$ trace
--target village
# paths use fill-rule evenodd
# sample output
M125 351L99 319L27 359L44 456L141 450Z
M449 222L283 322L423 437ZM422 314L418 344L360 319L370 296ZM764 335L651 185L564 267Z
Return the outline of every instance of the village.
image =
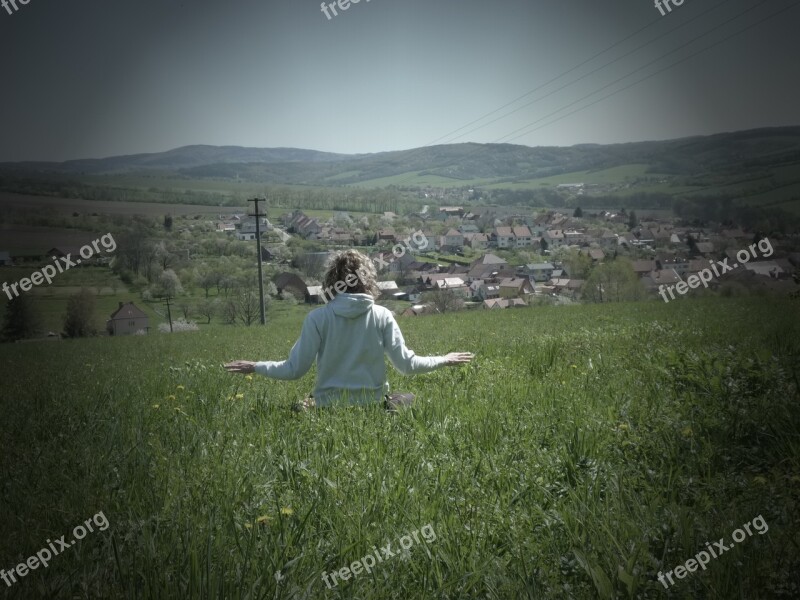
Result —
M554 210L528 214L507 209L446 206L433 209L426 206L423 211L402 218L389 212L383 214L373 234L345 224L354 222L346 213L337 213L324 223L297 210L279 216L279 226L261 218L262 240L273 239L262 246L263 259L276 265L282 264L277 249L294 236L315 243L322 249L314 254L321 265L331 250L358 246L370 255L379 271L382 297L409 303L399 314L414 316L463 306L497 310L538 304L566 304L583 301L606 301L612 299L604 293L602 277L592 276L599 266L620 260L629 266L630 276L627 293L618 300L656 298L660 287L677 284L707 268L711 262L724 259L734 260L738 251L764 236L716 223L690 227L663 215L644 215L640 221L634 212L583 211L578 207L570 215ZM791 293L795 290L800 254L781 250L781 239L772 239L773 253L742 264L743 269L709 285L712 290L727 284L741 290L766 290ZM322 288L312 274L286 270L273 279L280 293L287 291L308 303L322 303ZM237 215L217 222L217 229L243 240L255 240L255 218ZM417 245L402 243L412 234L423 242Z
M76 278L97 283L62 290L88 289L102 304L88 311L97 321L94 331L114 336L161 331L198 330L198 321L251 325L258 321L256 238L259 234L267 300L286 301L290 304L320 305L328 301L321 281L328 258L337 250L356 248L370 256L378 274L379 302L399 316L412 317L468 309L489 310L584 303L680 300L679 296L732 296L771 293L785 296L798 295L800 257L795 236L748 231L730 224L682 222L665 211L621 211L569 209L532 210L516 207L461 205L429 206L405 215L356 213L334 210L315 217L297 209L274 212L273 223L265 212L257 219L245 212L166 220L163 229L146 220L151 239L121 235L116 252L92 257L70 272ZM0 250L0 266L26 270L52 260L78 256L78 246L60 245L23 256ZM55 291L48 286L37 293L38 302L51 300ZM56 322L40 333L57 340ZM738 256L749 247L753 253L744 262ZM769 252L752 251L760 241ZM742 267L716 269L725 262ZM17 271L9 270L7 278L13 282ZM93 266L94 275L78 273Z

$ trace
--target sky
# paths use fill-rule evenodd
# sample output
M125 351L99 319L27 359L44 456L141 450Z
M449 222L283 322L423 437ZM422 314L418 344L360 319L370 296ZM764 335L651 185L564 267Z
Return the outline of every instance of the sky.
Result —
M660 140L769 126L800 125L800 84L798 80L800 0L687 0L660 10L649 0L361 0L321 9L320 0L28 0L27 4L0 8L1 99L0 161L61 160L163 151L190 144L304 148L349 154L399 150L449 142L512 143L532 146Z

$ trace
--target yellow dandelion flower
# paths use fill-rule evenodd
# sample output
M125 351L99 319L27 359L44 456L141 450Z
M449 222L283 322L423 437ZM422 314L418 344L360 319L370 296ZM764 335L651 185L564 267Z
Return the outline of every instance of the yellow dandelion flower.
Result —
M256 525L267 526L271 524L272 518L266 515L258 516L255 521ZM245 528L252 529L252 523L245 523Z
M282 507L280 511L282 515L289 516L291 516L294 512L292 508L288 507Z
M244 398L244 394L243 393L239 393L234 397L237 399L242 399Z
M247 381L251 381L253 380L253 376L249 374L245 376L245 378Z
M577 366L574 364L572 364L571 367L573 369L577 369Z
M629 425L626 423L621 423L618 427L619 430L624 431L628 431L629 429Z
M681 432L683 436L687 438L693 436L693 431L691 427L687 426Z
M160 405L158 404L153 404L152 407L153 409L158 410L160 407Z
M172 401L176 400L176 396L174 395L170 395L166 398L169 400L173 400Z
M176 389L179 391L181 391L185 390L185 389L184 385L178 385Z

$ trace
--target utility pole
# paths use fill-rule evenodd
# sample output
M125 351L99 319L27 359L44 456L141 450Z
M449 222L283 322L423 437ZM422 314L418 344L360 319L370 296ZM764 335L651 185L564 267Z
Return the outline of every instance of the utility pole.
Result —
M173 333L173 324L171 316L170 303L171 297L167 295L166 300L165 299L168 314L168 318L170 327L170 332Z
M261 325L265 325L265 309L263 283L262 254L261 244L260 221L262 215L259 210L259 202L262 201L266 202L266 198L256 198L248 200L248 202L254 202L256 223L256 238L258 261L259 302L260 304L260 321Z

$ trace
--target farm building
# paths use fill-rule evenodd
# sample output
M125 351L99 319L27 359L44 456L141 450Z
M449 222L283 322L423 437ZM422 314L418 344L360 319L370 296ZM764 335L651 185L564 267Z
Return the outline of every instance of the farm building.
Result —
M106 328L109 335L132 335L141 330L145 331L149 331L149 318L145 313L131 302L126 303L120 302L119 307L110 317L107 321Z
M299 301L306 302L311 302L311 298L307 284L296 274L288 272L283 272L274 277L273 281L281 297L286 292L292 293Z

